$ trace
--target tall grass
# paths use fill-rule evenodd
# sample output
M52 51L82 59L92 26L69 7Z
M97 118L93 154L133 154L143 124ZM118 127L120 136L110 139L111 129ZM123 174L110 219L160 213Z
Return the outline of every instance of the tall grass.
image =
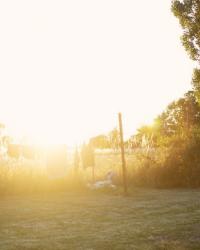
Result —
M0 195L12 193L13 194L19 193L44 192L69 191L87 191L87 183L92 182L92 168L83 169L80 165L78 169L74 169L72 156L64 169L63 175L59 176L56 175L49 170L44 161L6 158L6 159L0 161ZM173 187L176 183L176 179L173 179L169 176L174 174L169 171L175 168L166 166L166 160L168 156L168 152L164 150L145 150L136 150L133 152L126 152L126 159L128 182L129 187L133 186L148 187L154 187L158 188L163 187ZM114 174L113 181L115 185L120 187L122 184L122 177L121 156L119 152L100 152L95 153L95 179L96 181L105 179L108 172L113 170ZM56 171L60 168L59 164L54 166Z
M157 182L157 176L164 162L166 156L166 152L159 150L152 150L142 149L126 153L126 163L128 182L129 186L139 186L158 187L159 185ZM104 175L111 170L115 172L115 178L114 180L117 185L122 185L122 171L121 156L119 152L117 153L112 153L102 154L100 153L96 155L96 171L97 177L101 178Z
M72 161L68 162L64 170L63 175L57 176L49 170L44 161L29 160L23 159L15 159L7 157L6 159L0 161L0 195L11 194L20 194L38 192L71 191L82 191L87 189L87 183L92 182L92 172L91 168L84 169L80 166L78 170L74 170ZM122 177L121 156L119 152L99 152L95 154L95 179L96 181L105 179L108 172L113 170L114 174L114 178L113 180L114 184L118 186L122 185ZM146 173L146 158L140 153L136 152L132 153L126 154L126 159L129 185L140 185L145 177ZM56 165L54 170L59 169L60 165Z
M84 186L84 179L81 174L75 175L73 169L66 167L66 174L59 177L55 177L50 174L45 164L37 161L21 159L19 160L8 158L0 161L0 195L13 194L23 194L39 192L49 192L71 190L83 190Z

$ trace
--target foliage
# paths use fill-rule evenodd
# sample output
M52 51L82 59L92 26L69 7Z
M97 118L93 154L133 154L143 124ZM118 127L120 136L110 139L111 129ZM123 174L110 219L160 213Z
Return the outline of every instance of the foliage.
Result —
M175 0L173 1L172 2L172 10L173 14L177 17L183 30L183 34L181 39L182 43L189 55L192 60L196 61L198 65L196 69L194 69L192 83L194 87L196 96L199 102L200 102L200 71L199 67L200 61L200 1L198 0Z
M133 138L138 142L136 147L145 148L155 148L155 154L149 154L147 149L146 154L139 154L139 162L135 176L133 174L133 182L140 186L165 187L200 187L200 156L199 152L200 148L200 107L195 95L195 91L189 91L181 98L167 106L167 107L163 113L157 117L151 126L144 126L139 129L137 134ZM144 144L144 137L148 143Z
M195 70L194 68L192 82L195 92L195 95L200 106L200 69L196 68Z
M90 139L89 144L93 146L95 148L101 149L110 148L110 143L108 137L105 135L99 135L95 137L93 137Z
M172 11L177 18L178 18L181 25L183 29L182 43L192 59L199 62L200 60L200 31L199 33L200 27L200 4L199 0L182 0L184 1L178 0L174 0L172 4Z
M94 148L99 149L106 149L110 148L115 149L115 150L119 148L120 143L119 132L117 128L115 128L106 135L99 135L90 139L89 144L93 146Z
M115 150L119 148L120 144L120 137L119 132L117 128L115 128L109 133L108 137L110 142L111 148L115 149Z
M181 98L176 101L175 101L169 105L166 109L156 120L159 124L160 128L159 127L159 131L162 136L172 136L176 134L181 134L181 132L185 130L185 131L190 130L193 126L200 125L200 107L197 102L196 100L194 91L189 91Z

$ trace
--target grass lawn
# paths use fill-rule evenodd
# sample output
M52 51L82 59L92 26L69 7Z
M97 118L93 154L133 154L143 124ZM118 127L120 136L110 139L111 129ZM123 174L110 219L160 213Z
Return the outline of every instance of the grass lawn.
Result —
M200 190L150 190L136 189L129 197L125 198L115 194L92 193L90 194L75 194L63 193L48 195L32 195L28 197L16 196L1 198L0 203L0 250L11 250L40 249L45 250L52 249L84 249L100 249L138 249L142 250L159 249L175 249L180 250L185 249L200 249Z

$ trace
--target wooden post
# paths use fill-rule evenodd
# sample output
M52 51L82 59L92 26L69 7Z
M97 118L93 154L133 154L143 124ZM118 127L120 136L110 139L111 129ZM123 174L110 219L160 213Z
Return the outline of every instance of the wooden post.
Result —
M122 116L120 112L118 115L119 122L120 136L120 142L121 152L122 168L123 179L124 193L125 197L128 194L127 189L127 175L126 164L125 157L124 146L123 131L122 120Z

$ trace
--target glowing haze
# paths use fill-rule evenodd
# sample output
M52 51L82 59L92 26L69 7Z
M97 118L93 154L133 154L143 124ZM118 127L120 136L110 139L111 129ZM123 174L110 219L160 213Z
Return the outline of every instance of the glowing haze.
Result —
M80 142L100 133L106 133L117 125L117 112L122 111L124 120L124 128L126 136L135 132L136 128L145 123L152 122L155 116L161 112L169 102L179 97L190 88L190 83L193 66L181 45L179 37L181 33L178 23L170 11L170 0L141 1L131 0L106 0L96 1L92 0L78 1L45 0L23 1L7 0L0 3L0 121L6 124L11 134L19 137L28 136L34 142L64 143L71 144Z

